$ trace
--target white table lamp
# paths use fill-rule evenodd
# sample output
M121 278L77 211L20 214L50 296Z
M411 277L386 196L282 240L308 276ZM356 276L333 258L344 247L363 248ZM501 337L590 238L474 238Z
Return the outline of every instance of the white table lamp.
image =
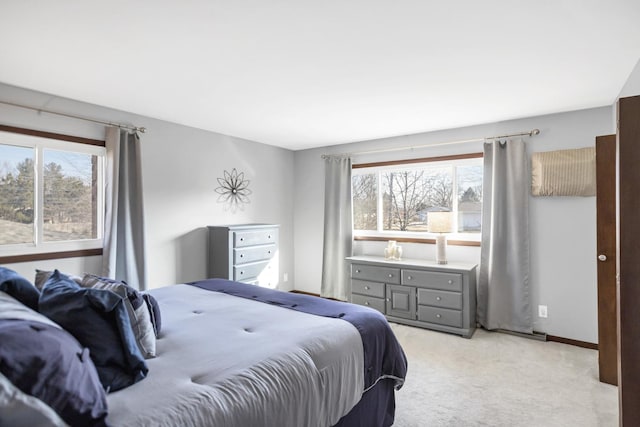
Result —
M444 233L452 232L452 212L429 212L427 218L427 231L435 233L439 233L436 237L436 260L438 264L447 264L446 253L446 236Z

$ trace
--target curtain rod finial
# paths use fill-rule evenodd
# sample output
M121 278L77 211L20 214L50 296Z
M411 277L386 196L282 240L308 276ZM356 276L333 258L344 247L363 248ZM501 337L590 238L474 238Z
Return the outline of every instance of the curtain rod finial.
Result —
M535 135L539 135L540 134L540 130L538 129L533 129L530 133L531 136Z
M141 133L146 133L146 128L144 127L137 127L136 130L137 131Z

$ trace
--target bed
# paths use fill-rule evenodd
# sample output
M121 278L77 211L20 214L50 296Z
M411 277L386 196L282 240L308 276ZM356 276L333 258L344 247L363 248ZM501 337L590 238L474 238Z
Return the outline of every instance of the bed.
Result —
M157 341L156 357L148 360L149 374L145 379L107 396L109 411L107 421L110 425L161 426L387 426L392 424L395 409L394 390L401 387L406 373L406 358L383 316L371 309L300 294L287 293L219 279L170 286L150 291L161 307L163 329Z
M406 356L381 313L361 306L219 279L173 285L141 293L122 282L87 274L78 278L58 272L36 272L35 286L13 271L0 267L0 376L0 425L75 426L175 426L194 427L217 426L235 427L260 426L322 427L337 426L388 426L393 424L395 408L394 392L402 386L407 370Z

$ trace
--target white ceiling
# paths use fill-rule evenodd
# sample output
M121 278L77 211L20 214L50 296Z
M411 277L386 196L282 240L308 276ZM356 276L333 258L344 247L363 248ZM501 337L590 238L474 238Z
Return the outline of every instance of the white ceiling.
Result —
M314 0L120 0L98 1L74 0L0 0L0 82L295 150L572 110L612 104L640 56L640 0L451 0Z

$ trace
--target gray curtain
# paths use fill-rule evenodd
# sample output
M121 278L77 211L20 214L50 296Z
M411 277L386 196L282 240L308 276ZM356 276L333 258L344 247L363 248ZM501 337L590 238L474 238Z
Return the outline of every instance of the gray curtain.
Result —
M105 224L103 258L103 275L110 278L126 281L129 285L141 290L147 289L144 230L144 222L140 146L139 135L112 126L107 130L106 147L106 186L105 209Z
M487 329L501 329L530 334L534 331L530 304L529 281L530 270L529 257L529 174L525 143L519 140L504 142L496 141L484 144L484 166L481 259L479 274L477 315L479 323Z
M327 157L325 161L325 192L323 260L321 290L321 296L348 301L349 291L349 284L348 263L344 258L352 255L352 211L351 188L351 158Z

